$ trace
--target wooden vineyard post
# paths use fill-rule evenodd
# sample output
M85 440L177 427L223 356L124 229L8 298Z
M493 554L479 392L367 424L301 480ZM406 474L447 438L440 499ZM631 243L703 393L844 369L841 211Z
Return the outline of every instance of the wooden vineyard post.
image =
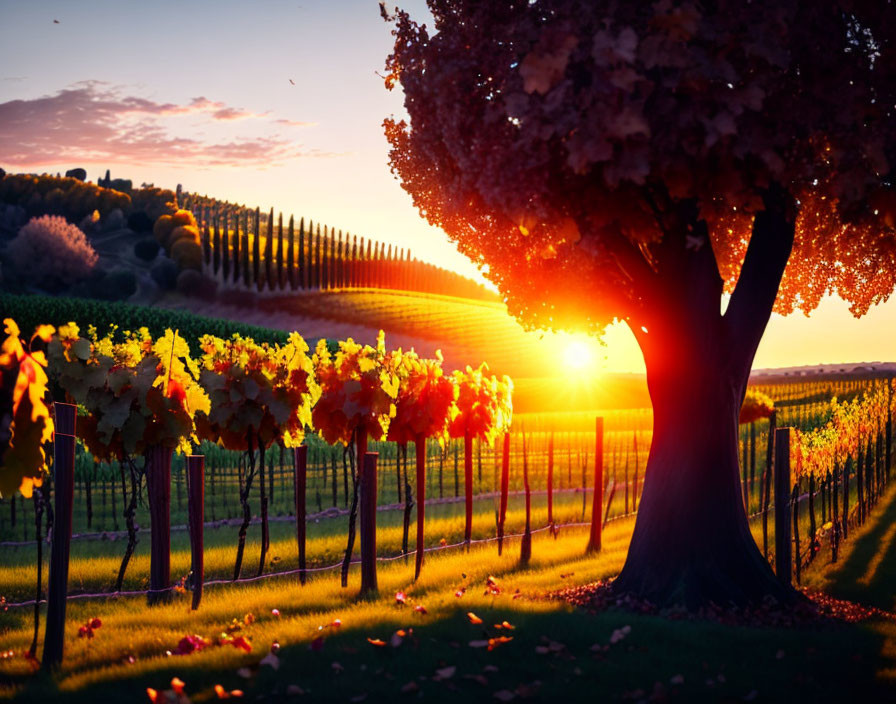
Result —
M839 517L838 489L839 485L839 467L835 464L833 472L831 492L832 499L831 506L831 515L832 525L831 539L832 563L837 561L841 527Z
M417 522L415 568L415 582L419 577L424 559L424 528L425 506L425 477L426 455L426 438L419 434L415 439L416 479L417 501Z
M188 501L188 520L191 549L192 597L192 610L198 609L201 600L204 575L204 500L205 496L204 483L204 455L188 455L186 462L186 466Z
M377 466L378 452L366 452L363 458L361 478L360 535L361 557L361 594L363 595L377 591L376 549L376 517L377 495Z
M590 537L586 553L600 552L601 546L602 513L603 499L603 443L604 421L603 417L596 417L596 425L593 495Z
M893 380L892 376L887 379L887 416L885 434L885 484L889 482L891 467L892 443L892 428L893 424L892 413Z
M523 446L523 470L525 501L525 525L524 532L521 543L520 565L524 567L528 565L531 559L532 544L531 523L531 496L529 480L526 440L525 430L523 430L522 434Z
M768 516L770 501L772 476L773 472L774 445L776 426L776 411L773 410L769 418L769 427L766 454L766 464L763 478L762 505L763 547L764 556L768 560Z
M169 600L171 595L170 588L170 474L173 449L164 446L156 445L148 448L146 452L146 476L150 513L151 558L150 565L150 588L148 594L148 603L152 605Z
M76 406L72 404L54 403L54 463L53 468L55 489L54 522L48 581L48 599L44 648L42 662L43 669L52 669L60 665L63 657L64 634L66 613L67 589L73 508Z
M552 430L549 437L548 451L547 486L547 519L551 532L556 539L557 535L553 517L553 484L554 462L554 435Z
M801 582L801 546L799 528L799 484L793 487L791 499L795 561L795 573L797 584Z
M866 506L864 486L865 462L865 457L861 440L859 444L857 466L856 476L857 490L857 500L858 524L863 525L865 518L865 506Z
M468 549L471 542L472 534L473 500L472 442L472 435L469 429L464 432L464 471L465 493L465 527L464 540Z
M306 582L306 490L308 445L303 445L293 449L294 461L294 497L299 568L299 581L303 586ZM332 485L336 486L335 479ZM326 464L323 469L326 471Z
M498 521L498 551L499 557L502 553L504 533L504 528L506 516L509 486L509 462L510 440L510 433L505 431L503 446L501 475L500 498Z
M790 516L791 483L790 472L790 428L781 428L775 430L775 544L776 574L783 583L789 586L792 582L791 571L792 558L791 545Z
M844 466L843 477L843 498L842 537L844 540L848 539L849 529L849 478L852 459L851 456L847 456Z

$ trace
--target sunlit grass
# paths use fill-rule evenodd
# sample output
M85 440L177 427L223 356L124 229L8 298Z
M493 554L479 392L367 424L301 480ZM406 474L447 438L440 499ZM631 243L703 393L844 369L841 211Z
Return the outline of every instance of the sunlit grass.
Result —
M295 575L275 577L257 583L206 587L199 611L189 611L189 594L177 594L171 603L148 609L142 597L69 601L65 661L56 683L31 679L29 663L21 657L0 661L0 694L10 695L30 681L25 698L40 702L51 695L93 701L116 697L139 701L146 686L163 689L175 674L184 680L193 701L212 701L214 684L247 689L247 696L284 694L287 684L299 685L316 700L345 701L366 691L375 700L402 695L398 689L413 680L428 699L492 700L493 691L536 681L550 688L541 692L570 699L621 698L624 692L651 688L657 680L684 701L740 700L755 688L761 701L833 700L841 696L883 702L875 677L882 683L896 672L896 636L890 623L815 630L727 627L712 623L680 622L616 612L593 616L541 597L549 591L611 577L622 567L634 521L630 518L608 523L600 555L586 557L587 528L563 528L555 540L546 530L534 536L531 564L519 567L519 539L506 540L502 556L493 542L428 554L420 581L413 582L413 558L378 563L379 594L359 600L359 568L352 568L347 589L340 587L338 571L316 574L303 588ZM861 576L881 549L887 553L876 568L884 580L893 563L882 539L896 506L894 487L864 529L856 531L834 566L822 558L803 576L806 583L838 587L837 571L848 565ZM184 657L167 655L187 633L214 640L234 618L242 620L248 612L256 619L240 631L254 646L250 654L225 645ZM13 609L0 616L1 648L22 652L31 641L31 609ZM308 548L315 556L326 555L331 543L342 548L344 521L334 520L332 525L315 526ZM463 523L447 511L427 524L430 545L459 534ZM209 551L208 561L228 572L233 556L232 532L210 532L221 543ZM394 553L401 542L395 515L381 513L380 554ZM79 574L88 575L110 544L88 543L72 564ZM375 648L366 638L388 640L397 629L415 630L402 648ZM515 639L492 652L471 647L468 642L508 633ZM282 645L280 671L256 667L275 640ZM612 631L631 624L632 634L606 654L591 648L608 644ZM77 627L94 616L104 621L93 640L77 638ZM292 524L283 524L270 554L290 550ZM437 667L457 666L451 686L430 681ZM480 535L492 532L487 503L476 514ZM564 646L560 655L537 654L534 649L552 640ZM326 639L321 653L310 652L307 645L320 634ZM486 577L495 576L502 592L486 594ZM0 583L6 587L10 577L27 581L23 572L2 572ZM580 519L578 502L564 508L566 518ZM470 624L465 615L470 610L485 621L480 627ZM185 567L185 544L179 545L173 558ZM487 678L489 687L462 678L462 674ZM494 628L505 619L517 628L510 633ZM248 681L235 673L240 667L252 670ZM522 516L516 507L512 513L514 532ZM680 675L684 683L675 691L669 680ZM397 591L407 594L407 605L396 604ZM426 615L413 611L416 604L426 607ZM341 629L330 627L339 618Z

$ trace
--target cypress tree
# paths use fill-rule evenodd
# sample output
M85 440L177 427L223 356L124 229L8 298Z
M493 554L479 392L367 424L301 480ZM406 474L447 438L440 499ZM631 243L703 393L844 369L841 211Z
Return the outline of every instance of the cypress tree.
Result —
M287 272L290 290L296 290L297 286L295 267L295 255L294 248L295 244L294 223L294 218L291 214L288 227L288 240L287 263Z
M226 210L222 215L221 250L221 262L223 281L225 282L229 279L231 258L230 244L231 240L229 230L229 215Z
M336 260L337 262L337 270L338 274L336 282L336 287L341 289L345 287L345 261L343 257L343 233L340 228L338 235L338 247Z
M205 220L201 231L203 236L201 238L203 254L203 260L205 267L211 266L211 237L210 226L208 220Z
M327 233L327 226L324 224L324 230L323 249L321 261L321 266L319 275L318 288L322 290L330 287L330 273L329 269L330 259L330 238Z
M367 275L367 258L365 258L364 238L362 236L359 240L358 261L358 277L357 286L362 288L366 287Z
M243 230L241 234L242 241L241 252L241 265L243 282L246 287L251 286L252 280L252 276L249 243L249 214L248 210L243 210Z
M274 217L273 208L271 208L266 226L264 256L264 270L265 274L264 283L269 291L273 291L275 287L274 285L273 264L274 250L273 246L274 238ZM261 290L260 284L258 289Z
M298 263L298 281L301 288L303 289L307 288L307 267L305 241L304 218L300 218L299 240ZM309 246L309 254L310 252L310 244Z
M357 287L358 283L357 275L358 271L357 257L358 251L358 240L357 235L354 235L351 251L351 261L348 286L353 287Z
M383 288L395 288L392 280L393 264L393 253L392 244L390 243L388 247L388 253L384 264L383 275Z
M369 288L373 287L373 267L374 267L372 251L372 243L368 238L367 244L366 255L365 278L365 287Z
M278 217L278 239L277 268L277 285L282 291L285 287L284 269L285 251L285 244L283 234L283 216L281 211Z
M317 265L315 269L315 288L319 291L322 287L322 280L323 252L322 245L323 245L320 226L319 223L316 230L316 261Z
M259 292L262 286L261 273L261 250L260 227L260 208L256 207L254 214L254 220L252 256L252 268L253 280Z
M221 240L220 215L217 215L214 222L213 255L213 272L216 276L220 270L221 262Z
M381 272L381 260L380 243L376 242L374 245L374 251L372 271L372 279L371 286L375 288L380 288Z

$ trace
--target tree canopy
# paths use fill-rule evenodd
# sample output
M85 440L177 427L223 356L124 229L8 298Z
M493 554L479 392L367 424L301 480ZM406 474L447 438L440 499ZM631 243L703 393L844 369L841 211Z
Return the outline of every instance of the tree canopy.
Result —
M839 294L858 316L890 294L896 281L896 201L893 178L896 155L896 4L885 0L843 0L821 3L797 0L625 3L584 0L517 0L492 4L467 0L429 0L436 26L430 29L398 10L383 17L394 22L395 47L387 62L386 87L402 86L409 120L385 120L392 170L427 221L443 229L502 291L512 312L528 325L599 329L616 317L641 326L665 294L652 283L658 274L685 275L685 269L662 264L673 228L666 226L686 204L706 229L688 229L682 246L709 257L737 309L735 290L754 229L754 218L773 203L795 223L793 249L774 305L779 312L812 311L825 293Z

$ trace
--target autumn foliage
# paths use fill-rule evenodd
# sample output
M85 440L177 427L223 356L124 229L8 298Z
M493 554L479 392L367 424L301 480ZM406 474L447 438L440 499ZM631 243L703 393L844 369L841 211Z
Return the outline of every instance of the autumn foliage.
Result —
M767 395L752 389L747 391L745 398L740 410L739 419L739 424L746 424L751 423L757 420L770 417L775 408L774 401Z
M511 399L513 383L506 375L500 380L496 377L487 375L487 365L484 364L475 370L468 366L464 371L455 371L452 376L458 389L457 400L457 411L449 426L450 437L461 438L469 434L471 438L484 440L491 444L499 434L509 428L512 417L512 404Z
M798 205L794 250L777 301L778 311L813 310L825 292L841 295L858 315L889 295L896 276L896 196L890 176L896 153L893 107L896 101L896 50L890 38L896 12L888 2L723 2L708 6L693 2L619 3L594 2L480 3L432 0L433 29L418 24L405 12L385 16L394 21L395 47L387 62L386 86L402 86L409 120L386 119L392 167L426 220L443 229L474 262L488 265L487 274L508 298L512 312L543 327L600 325L633 313L647 294L640 285L642 262L656 270L661 259L667 219L675 203L693 199L708 224L709 239L726 288L733 291L750 238L754 215L764 209L763 195L772 183L784 189ZM709 245L696 231L690 247Z
M201 436L234 451L252 449L248 444L256 440L265 447L278 440L288 447L296 447L302 443L306 425L311 425L311 409L321 392L313 376L307 345L298 333L292 333L285 345L256 344L252 339L236 335L227 340L207 335L200 338L202 371L200 378L211 399L211 409L197 418ZM250 432L253 440L247 440Z
M48 350L54 372L68 395L87 412L78 419L78 434L92 454L100 460L119 460L142 455L151 447L159 446L190 453L194 444L199 442L194 424L195 413L209 411L208 395L198 382L199 368L190 355L187 342L173 330L153 341L145 327L135 332L125 331L119 341L114 328L101 338L92 327L84 338L76 324L70 323L60 327Z
M44 444L53 438L54 424L47 403L47 360L44 352L36 347L38 342L48 343L55 330L51 326L43 325L36 330L28 343L21 339L19 327L8 317L4 322L6 338L0 349L0 497L7 498L19 489L25 497L30 497L35 486L40 486L46 469Z
M400 358L400 387L395 402L396 413L390 422L387 439L401 444L412 443L421 438L437 438L441 443L448 435L449 424L457 413L456 401L458 390L451 376L445 374L441 367L442 359L440 352L436 352L436 359L423 359L412 351L403 353Z
M375 347L357 344L352 338L340 342L336 354L330 354L324 339L318 343L313 359L315 377L320 387L320 397L312 412L313 426L328 443L349 445L358 431L366 433L374 440L382 439L388 431L391 420L396 414L395 402L399 388L400 353L386 353L384 334L381 330Z

